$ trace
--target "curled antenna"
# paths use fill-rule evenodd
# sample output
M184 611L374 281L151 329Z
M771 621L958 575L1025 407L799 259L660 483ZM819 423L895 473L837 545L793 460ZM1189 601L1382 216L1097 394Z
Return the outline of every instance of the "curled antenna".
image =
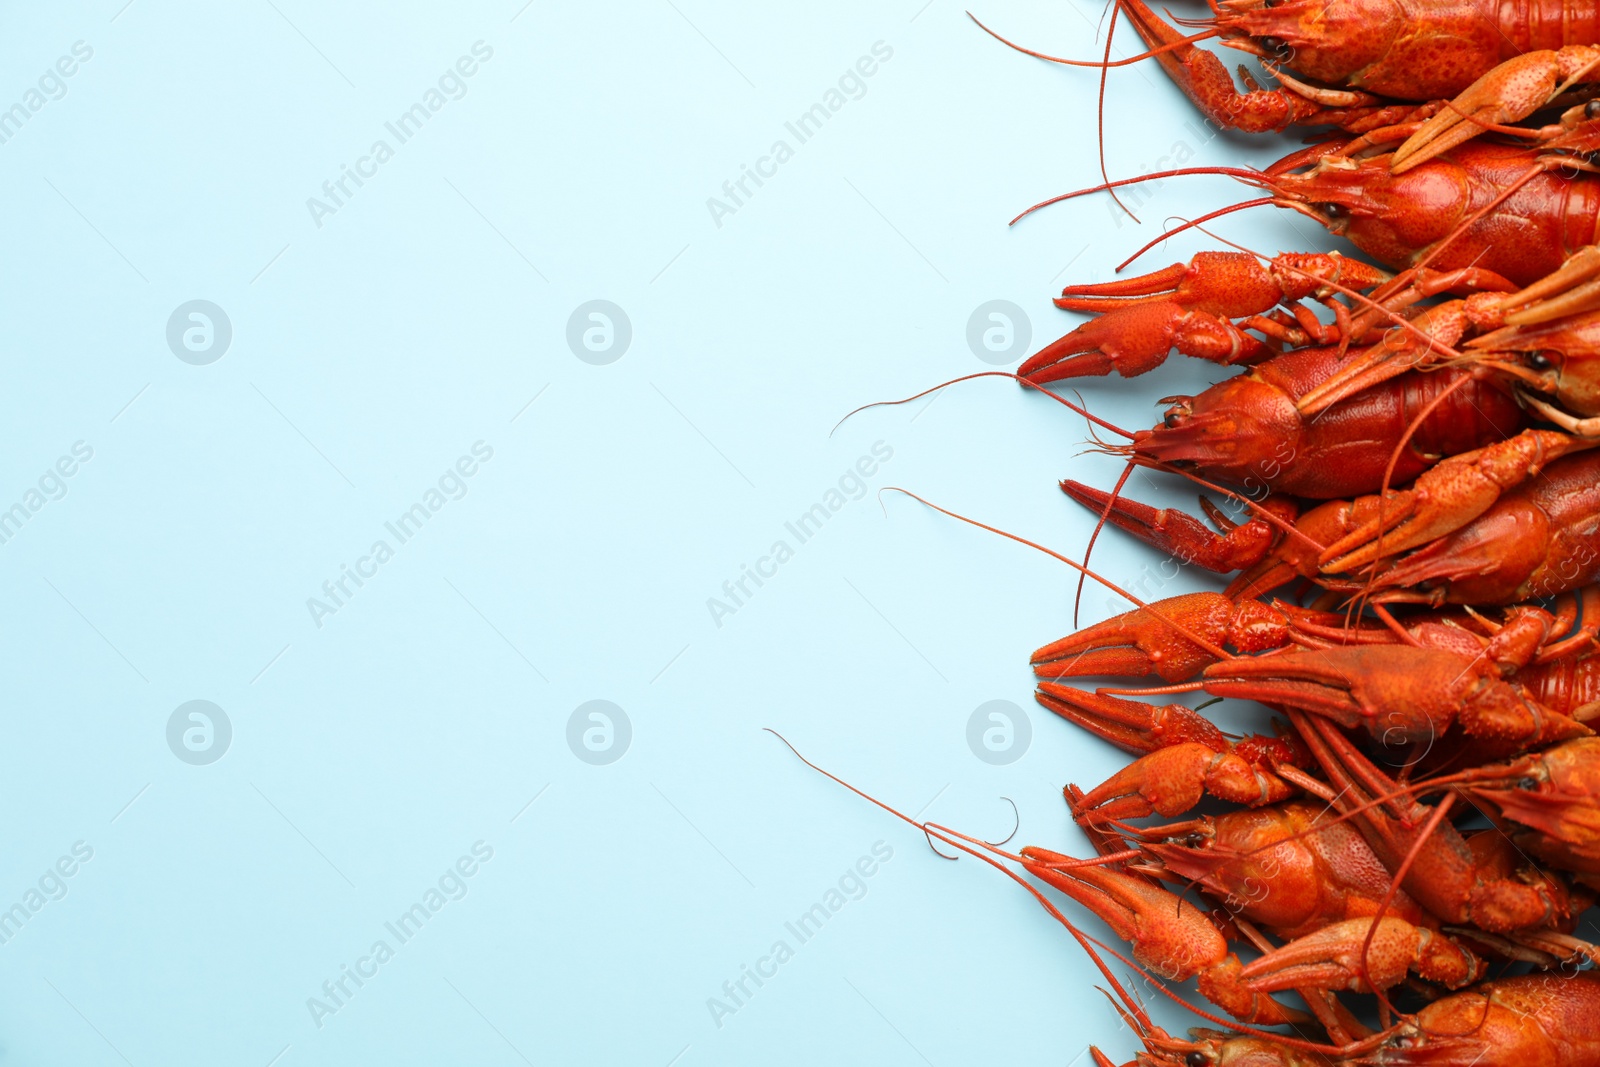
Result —
M953 861L959 860L959 855L948 855L939 850L934 843L934 837L931 831L924 825L923 831L929 847L934 853L942 859Z
M1002 799L1012 806L1014 817L1014 823L1013 830L1004 838L999 841L985 843L997 848L1004 846L1012 840L1020 830L1020 814L1016 804L1012 798L1003 796Z

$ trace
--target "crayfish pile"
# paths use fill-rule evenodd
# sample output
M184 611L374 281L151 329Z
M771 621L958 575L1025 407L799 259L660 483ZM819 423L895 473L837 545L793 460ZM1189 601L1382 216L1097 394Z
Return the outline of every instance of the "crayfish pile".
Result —
M1600 11L1464 3L1400 5L1375 1L1215 0L1209 30L1184 37L1137 0L1116 0L1155 58L1213 122L1255 132L1309 124L1333 129L1265 170L1207 167L1177 173L1228 173L1261 192L1244 206L1278 206L1311 218L1364 254L1211 252L1140 277L1064 289L1058 307L1094 316L1023 363L1017 375L1036 390L1065 379L1155 372L1172 351L1242 369L1197 395L1172 398L1161 424L1099 445L1130 464L1197 482L1206 521L1069 479L1060 488L1100 519L1183 561L1233 578L1226 587L1149 602L1037 649L1031 659L1041 706L1138 757L1100 785L1064 792L1087 846L1009 851L933 823L915 826L1023 883L1093 958L1143 1047L1130 1063L1151 1067L1389 1064L1600 1064L1600 948L1579 936L1580 920L1600 894L1600 439ZM1108 955L1172 986L1192 980L1210 1027L1176 1037L1154 1025ZM1265 704L1260 735L1230 736L1172 693ZM1193 43L1209 35L1261 58L1280 87L1238 89L1217 58ZM1106 946L1078 930L1068 912L1081 905L1130 945Z

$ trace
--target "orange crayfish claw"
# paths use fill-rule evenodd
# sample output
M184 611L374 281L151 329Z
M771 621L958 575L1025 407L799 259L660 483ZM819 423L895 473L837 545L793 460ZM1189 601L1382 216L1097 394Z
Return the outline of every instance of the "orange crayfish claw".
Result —
M1200 993L1237 1018L1263 1025L1274 1025L1307 1019L1304 1013L1284 1007L1266 995L1249 988L1240 981L1241 964L1209 916L1171 892L1142 877L1101 866L1081 864L1069 856L1029 846L1021 851L1023 865L1031 874L1069 896L1099 917L1131 946L1134 959L1162 979L1179 982L1197 976Z
M1154 705L1086 691L1042 680L1035 695L1041 705L1125 750L1141 754L1196 741L1213 753L1225 750L1228 746L1227 737L1210 721L1182 704Z
M1132 763L1083 796L1080 807L1073 813L1076 820L1085 823L1113 822L1156 814L1167 817L1183 814L1198 804L1204 794L1206 769L1219 757L1217 752L1200 743L1190 742L1156 750Z
M1217 657L1184 635L1199 635L1215 645L1231 644L1242 651L1253 652L1282 646L1289 639L1290 621L1280 608L1253 600L1235 601L1220 593L1207 591L1170 597L1089 626L1035 651L1031 659L1036 677L1053 678L1095 676L1137 677L1154 673L1169 682L1187 680L1204 667L1217 661Z
M1276 527L1263 518L1255 517L1236 525L1212 508L1208 512L1223 530L1215 534L1198 520L1180 511L1155 508L1121 496L1113 500L1111 494L1076 481L1066 479L1059 486L1070 497L1098 514L1106 514L1109 522L1183 562L1196 564L1219 574L1252 567L1265 558L1279 536ZM1277 506L1282 514L1293 517L1292 505L1270 502L1265 507Z
M1154 56L1172 81L1218 126L1249 132L1270 132L1313 121L1324 111L1324 105L1292 89L1265 90L1253 87L1250 92L1240 93L1229 70L1216 55L1185 42L1182 34L1159 18L1143 0L1120 0L1119 6L1142 39L1154 52ZM1375 100L1366 93L1338 93L1338 100L1349 107Z
M1321 564L1326 573L1356 572L1391 556L1458 531L1489 510L1509 490L1521 485L1553 461L1600 443L1554 431L1529 429L1505 440L1448 458L1419 476L1412 489L1391 493L1379 508L1374 497L1361 502L1375 515L1323 550Z
M1066 287L1054 303L1064 310L1101 314L1121 308L1166 301L1232 318L1249 316L1267 311L1285 298L1284 286L1252 253L1211 251L1196 253L1187 265L1181 263L1141 276Z
M1248 699L1293 707L1325 717L1347 728L1363 728L1383 743L1431 742L1452 725L1470 695L1477 691L1487 667L1448 651L1399 645L1362 645L1234 659L1206 669L1203 675L1206 691L1214 695Z
M1371 918L1356 918L1333 923L1264 955L1245 966L1240 976L1248 987L1262 994L1306 987L1363 992L1392 988L1414 971L1422 978L1454 989L1478 980L1487 968L1477 956L1442 932L1420 927L1393 915L1380 918L1374 931Z
M1550 103L1570 81L1594 81L1596 68L1600 66L1600 49L1587 45L1570 45L1556 50L1544 49L1516 55L1488 71L1428 121L1393 153L1391 172L1401 173L1436 157L1494 127L1517 122Z
M1229 365L1258 362L1277 354L1273 347L1241 330L1227 319L1204 311L1193 311L1172 300L1119 307L1085 323L1032 356L1019 367L1018 374L1037 385L1075 377L1102 376L1115 371L1124 377L1138 376L1162 364L1174 347L1188 355Z
M1188 811L1206 794L1231 802L1255 806L1287 799L1297 791L1270 769L1274 759L1286 753L1269 738L1246 739L1236 745L1202 715L1182 705L1149 705L1042 681L1035 695L1040 705L1129 751L1147 753L1084 795L1068 794L1076 821L1087 824L1157 815L1172 817Z

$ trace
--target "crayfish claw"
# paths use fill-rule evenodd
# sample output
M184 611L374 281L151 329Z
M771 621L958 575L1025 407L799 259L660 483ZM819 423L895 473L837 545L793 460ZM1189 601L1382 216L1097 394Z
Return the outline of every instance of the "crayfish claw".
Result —
M1306 1020L1304 1013L1283 1006L1239 981L1240 961L1230 951L1225 937L1207 914L1144 877L1101 866L1087 865L1068 856L1031 846L1021 851L1023 866L1036 877L1069 896L1100 918L1131 946L1134 959L1166 981L1181 981L1196 976L1200 993L1237 1018L1267 1026Z
M1492 128L1518 122L1554 99L1567 81L1586 78L1600 62L1600 49L1574 44L1557 50L1531 51L1505 61L1487 72L1429 120L1394 152L1390 172L1400 174L1438 156Z
M1357 503L1371 518L1325 550L1320 560L1326 573L1350 573L1456 531L1484 514L1509 490L1525 482L1546 465L1563 456L1600 443L1549 430L1527 430L1507 440L1449 458L1419 476L1412 489L1383 498L1369 497ZM1394 519L1404 520L1395 525L1388 525Z
M1117 307L1085 323L1026 360L1017 373L1036 385L1077 377L1106 375L1114 371L1125 377L1134 377L1160 366L1174 346L1185 354L1228 365L1258 362L1277 354L1274 348L1239 329L1227 319L1208 312L1189 309L1171 299Z
M1067 479L1059 484L1063 492L1090 510L1106 515L1107 521L1183 562L1196 564L1217 573L1224 573L1253 566L1265 557L1277 539L1277 528L1263 518L1253 518L1223 533L1214 533L1198 520L1180 511L1157 508Z
M1340 921L1274 950L1245 966L1240 975L1246 986L1258 992L1267 993L1305 987L1366 992L1391 988L1405 979L1410 972L1450 988L1458 988L1478 979L1486 968L1474 953L1441 932L1419 927L1398 917L1384 916L1373 930L1372 920L1363 918Z
M1096 676L1137 677L1154 673L1169 682L1184 681L1218 659L1217 655L1191 640L1196 635L1216 647L1228 642L1244 650L1257 651L1281 645L1288 640L1288 620L1278 608L1251 600L1237 602L1217 592L1199 592L1167 598L1089 626L1035 651L1031 659L1036 677L1049 678Z
M1296 761L1294 750L1277 739L1253 737L1235 743L1201 715L1182 705L1155 706L1042 681L1035 695L1040 705L1127 750L1146 753L1086 794L1068 793L1075 821L1085 825L1145 817L1155 813L1169 818L1190 811L1206 793L1230 802L1255 806L1285 800L1298 791L1272 771L1276 760Z

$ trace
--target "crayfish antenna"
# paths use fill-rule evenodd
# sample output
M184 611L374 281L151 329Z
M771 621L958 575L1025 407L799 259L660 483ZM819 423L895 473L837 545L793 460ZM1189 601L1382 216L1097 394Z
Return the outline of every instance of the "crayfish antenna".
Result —
M1110 4L1110 16L1102 59L1105 64L1099 71L1099 82L1097 90L1097 152L1100 171L1103 181L1110 182L1106 161L1104 139L1105 125L1104 116L1111 50L1118 17L1121 13L1121 0L1113 0ZM1117 194L1115 190L1111 190L1112 200L1137 224L1142 224L1139 219Z
M1190 1004L1164 983L1151 978L1144 968L1115 948L1087 934L1074 925L1040 889L1004 863L1002 859L1021 862L1020 857L988 843L936 823L918 821L807 759L778 731L764 726L765 731L773 734L807 767L911 826L996 869L1025 890L1065 929L1084 950L1138 1023L1141 1039L1147 1040L1150 1034L1163 1034L1150 1019L1137 998L1133 996L1107 964L1101 952L1108 954L1148 979L1151 985L1171 1000L1212 1023L1314 1053L1338 1052L1335 1047L1289 1038L1284 1035L1243 1025Z
M1195 42L1220 36L1220 32L1215 28L1118 60L1076 60L1057 57L1036 51L1020 45L1001 35L981 21L969 10L964 13L981 29L999 42L1020 53L1054 64L1091 68L1104 68L1128 66L1170 51L1177 50Z
M998 848L1010 842L1020 830L1020 812L1014 800L1009 797L1002 797L1013 808L1014 820L1013 830L1004 838L998 842L986 842L986 843Z
M1220 166L1208 166L1168 170L1125 179L1104 182L1098 185L1058 195L1031 206L1012 219L1008 225L1014 225L1022 219L1043 208L1071 199L1101 191L1109 191L1126 186L1178 176L1199 175L1216 175L1233 177L1244 182L1266 188L1273 188L1270 179L1262 172L1255 169Z
M1016 373L1004 371L984 371L961 376L935 385L903 399L873 402L860 406L844 415L829 433L830 438L843 423L862 411L881 406L897 406L912 402L952 385L980 378L1001 377L1013 380L1046 396L1084 418L1092 426L1097 426L1130 440L1134 438L1134 434L1092 413L1084 406L1073 402Z
M1167 230L1147 243L1113 269L1119 273L1146 253L1169 238L1192 228L1199 228L1205 223L1223 216L1253 207L1266 206L1276 203L1276 197L1264 197L1233 204L1213 211L1193 220L1187 220L1175 229Z
M965 13L978 27L995 39L1015 51L1050 63L1078 67L1099 68L1100 76L1097 98L1097 138L1100 170L1104 181L1110 182L1105 160L1104 131L1104 118L1107 78L1110 68L1131 65L1175 50L1187 47L1199 41L1219 36L1219 31L1214 27L1123 59L1111 60L1110 55L1117 19L1121 9L1120 0L1113 0L1103 56L1099 61L1072 60L1048 55L1022 46L1006 38L990 28L969 11ZM1112 188L1111 195L1117 205L1137 224L1141 221Z
M1056 551L1036 542L940 506L909 490L896 486L887 486L879 489L880 499L883 492L895 492L908 496L929 508L947 516L1039 551L1093 579L1141 610L1148 611L1161 625L1168 626L1205 651L1221 659L1235 659L1235 656L1176 620L1155 613L1149 604L1083 565Z
M1148 53L1112 63L1110 53L1117 15L1121 5L1114 2L1112 6L1111 29L1108 31L1102 60L1098 62L1069 60L1043 54L1020 46L993 31L968 10L966 14L981 29L1008 47L1027 55L1049 62L1070 66L1097 67L1100 71L1097 105L1097 140L1100 169L1103 180L1110 181L1105 162L1104 135L1104 107L1107 77L1110 67L1130 64L1155 54ZM1112 191L1112 200L1136 223L1140 223L1138 216ZM1193 42L1180 42L1163 47L1163 51Z
M1085 586L1090 558L1099 535L1107 524L1121 492L1132 473L1139 464L1136 459L1130 458L1112 491L1085 548L1084 559L1085 570L1079 574L1074 600L1072 628L1078 629L1081 600Z

